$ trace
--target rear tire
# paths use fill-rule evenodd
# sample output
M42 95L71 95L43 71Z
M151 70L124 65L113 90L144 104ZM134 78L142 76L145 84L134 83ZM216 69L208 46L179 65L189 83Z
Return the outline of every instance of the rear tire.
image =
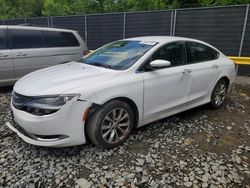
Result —
M92 115L88 121L87 126L87 133L89 138L95 145L100 146L107 149L113 148L122 144L126 140L127 140L131 133L133 128L134 122L134 117L132 109L127 103L117 100L108 102L101 107Z
M214 109L216 109L221 108L221 107L223 104L225 100L227 94L228 84L226 80L224 79L220 79L216 84L214 88L212 93L211 98L210 106Z

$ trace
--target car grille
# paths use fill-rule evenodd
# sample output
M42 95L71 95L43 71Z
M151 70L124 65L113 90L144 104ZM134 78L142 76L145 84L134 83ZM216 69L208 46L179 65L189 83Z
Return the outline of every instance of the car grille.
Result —
M20 110L22 110L23 104L33 99L35 97L24 96L14 92L12 96L12 103L14 107Z

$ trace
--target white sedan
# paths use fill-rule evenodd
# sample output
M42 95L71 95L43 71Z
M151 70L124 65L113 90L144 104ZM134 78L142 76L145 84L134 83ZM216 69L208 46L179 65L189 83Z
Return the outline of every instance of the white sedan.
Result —
M235 77L235 66L233 61L229 59L214 47L204 42L187 38L161 36L163 37L143 37L133 38L116 41L104 46L77 62L72 62L36 71L18 80L14 87L11 104L15 125L8 124L9 128L16 132L23 140L31 144L42 146L61 147L84 144L88 139L95 144L104 148L113 148L123 143L130 135L133 129L168 116L208 103L214 108L221 107Z

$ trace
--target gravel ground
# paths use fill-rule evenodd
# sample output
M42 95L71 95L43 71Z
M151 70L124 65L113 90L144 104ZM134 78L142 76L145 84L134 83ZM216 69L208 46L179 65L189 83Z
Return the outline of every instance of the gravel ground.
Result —
M50 148L33 146L24 142L6 127L6 122L12 123L9 110L10 88L1 88L0 100L1 104L0 111L0 187L95 187L121 187L125 188L136 187L225 187L250 187L250 170L249 166L250 160L250 77L237 77L233 89L224 106L218 110L212 110L205 106L199 107L177 115L155 122L135 131L125 144L112 150L103 150L90 144L66 148Z

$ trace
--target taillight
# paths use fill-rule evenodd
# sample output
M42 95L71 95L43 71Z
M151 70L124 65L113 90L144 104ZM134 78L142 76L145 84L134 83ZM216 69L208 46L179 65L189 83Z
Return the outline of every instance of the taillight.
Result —
M86 50L84 51L83 52L83 56L85 56L89 54L90 52L90 50Z

